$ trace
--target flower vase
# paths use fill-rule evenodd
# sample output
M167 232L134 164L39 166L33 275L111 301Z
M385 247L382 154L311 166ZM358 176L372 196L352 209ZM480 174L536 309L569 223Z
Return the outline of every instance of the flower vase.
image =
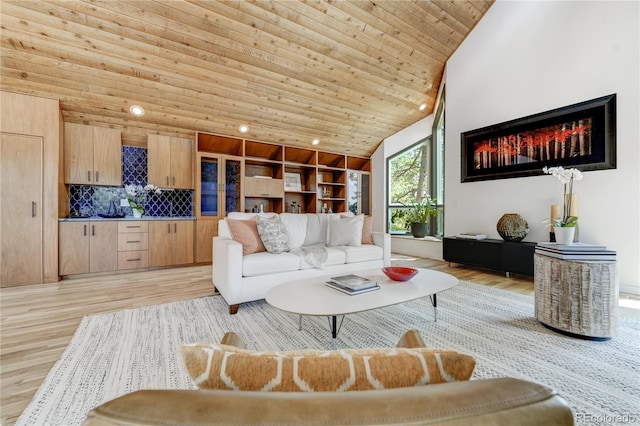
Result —
M555 237L557 243L561 245L572 245L574 241L575 227L554 227Z
M143 212L137 209L132 209L133 214L134 218L136 218L138 219L142 217Z

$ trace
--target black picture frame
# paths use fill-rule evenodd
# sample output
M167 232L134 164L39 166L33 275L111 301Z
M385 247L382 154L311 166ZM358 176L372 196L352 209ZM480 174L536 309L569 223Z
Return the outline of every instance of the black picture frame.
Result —
M461 182L468 182L529 176L543 174L542 167L550 166L574 167L582 171L609 169L616 169L616 93L606 96L467 132L461 133Z

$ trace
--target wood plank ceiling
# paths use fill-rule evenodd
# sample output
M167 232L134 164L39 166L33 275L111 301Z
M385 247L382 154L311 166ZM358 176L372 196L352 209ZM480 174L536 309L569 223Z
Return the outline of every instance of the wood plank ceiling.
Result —
M1 86L5 90L60 99L64 121L121 128L124 144L145 146L147 133L194 137L195 130L239 137L238 125L249 124L248 139L306 147L317 137L321 142L317 149L369 157L382 140L432 112L445 62L494 2L475 0L434 1L412 0L365 0L147 1L143 0L121 1L5 1L1 2ZM147 113L138 119L127 112L133 103L143 106ZM424 103L427 109L417 110Z

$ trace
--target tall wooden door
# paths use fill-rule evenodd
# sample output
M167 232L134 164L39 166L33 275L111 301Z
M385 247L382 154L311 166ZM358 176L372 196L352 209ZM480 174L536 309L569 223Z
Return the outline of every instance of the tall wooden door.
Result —
M42 203L43 167L43 139L39 137L2 133L1 137L0 160L0 286L5 287L41 283L43 279L43 207Z

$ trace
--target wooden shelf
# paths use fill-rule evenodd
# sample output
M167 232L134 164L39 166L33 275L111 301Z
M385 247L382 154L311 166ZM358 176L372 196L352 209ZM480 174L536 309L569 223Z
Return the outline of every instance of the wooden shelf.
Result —
M342 154L231 137L197 132L197 152L235 156L243 158L243 194L241 198L245 211L250 211L257 206L263 205L265 211L282 212L288 211L292 202L300 206L303 213L321 212L323 205L335 212L346 212L348 207L347 198L347 188L348 172L352 170L365 172L369 172L371 167L370 159L362 157L353 157ZM285 173L295 173L299 175L303 191L284 191L284 181ZM275 191L272 185L266 184L271 180L259 178L266 177L282 183L282 192Z

